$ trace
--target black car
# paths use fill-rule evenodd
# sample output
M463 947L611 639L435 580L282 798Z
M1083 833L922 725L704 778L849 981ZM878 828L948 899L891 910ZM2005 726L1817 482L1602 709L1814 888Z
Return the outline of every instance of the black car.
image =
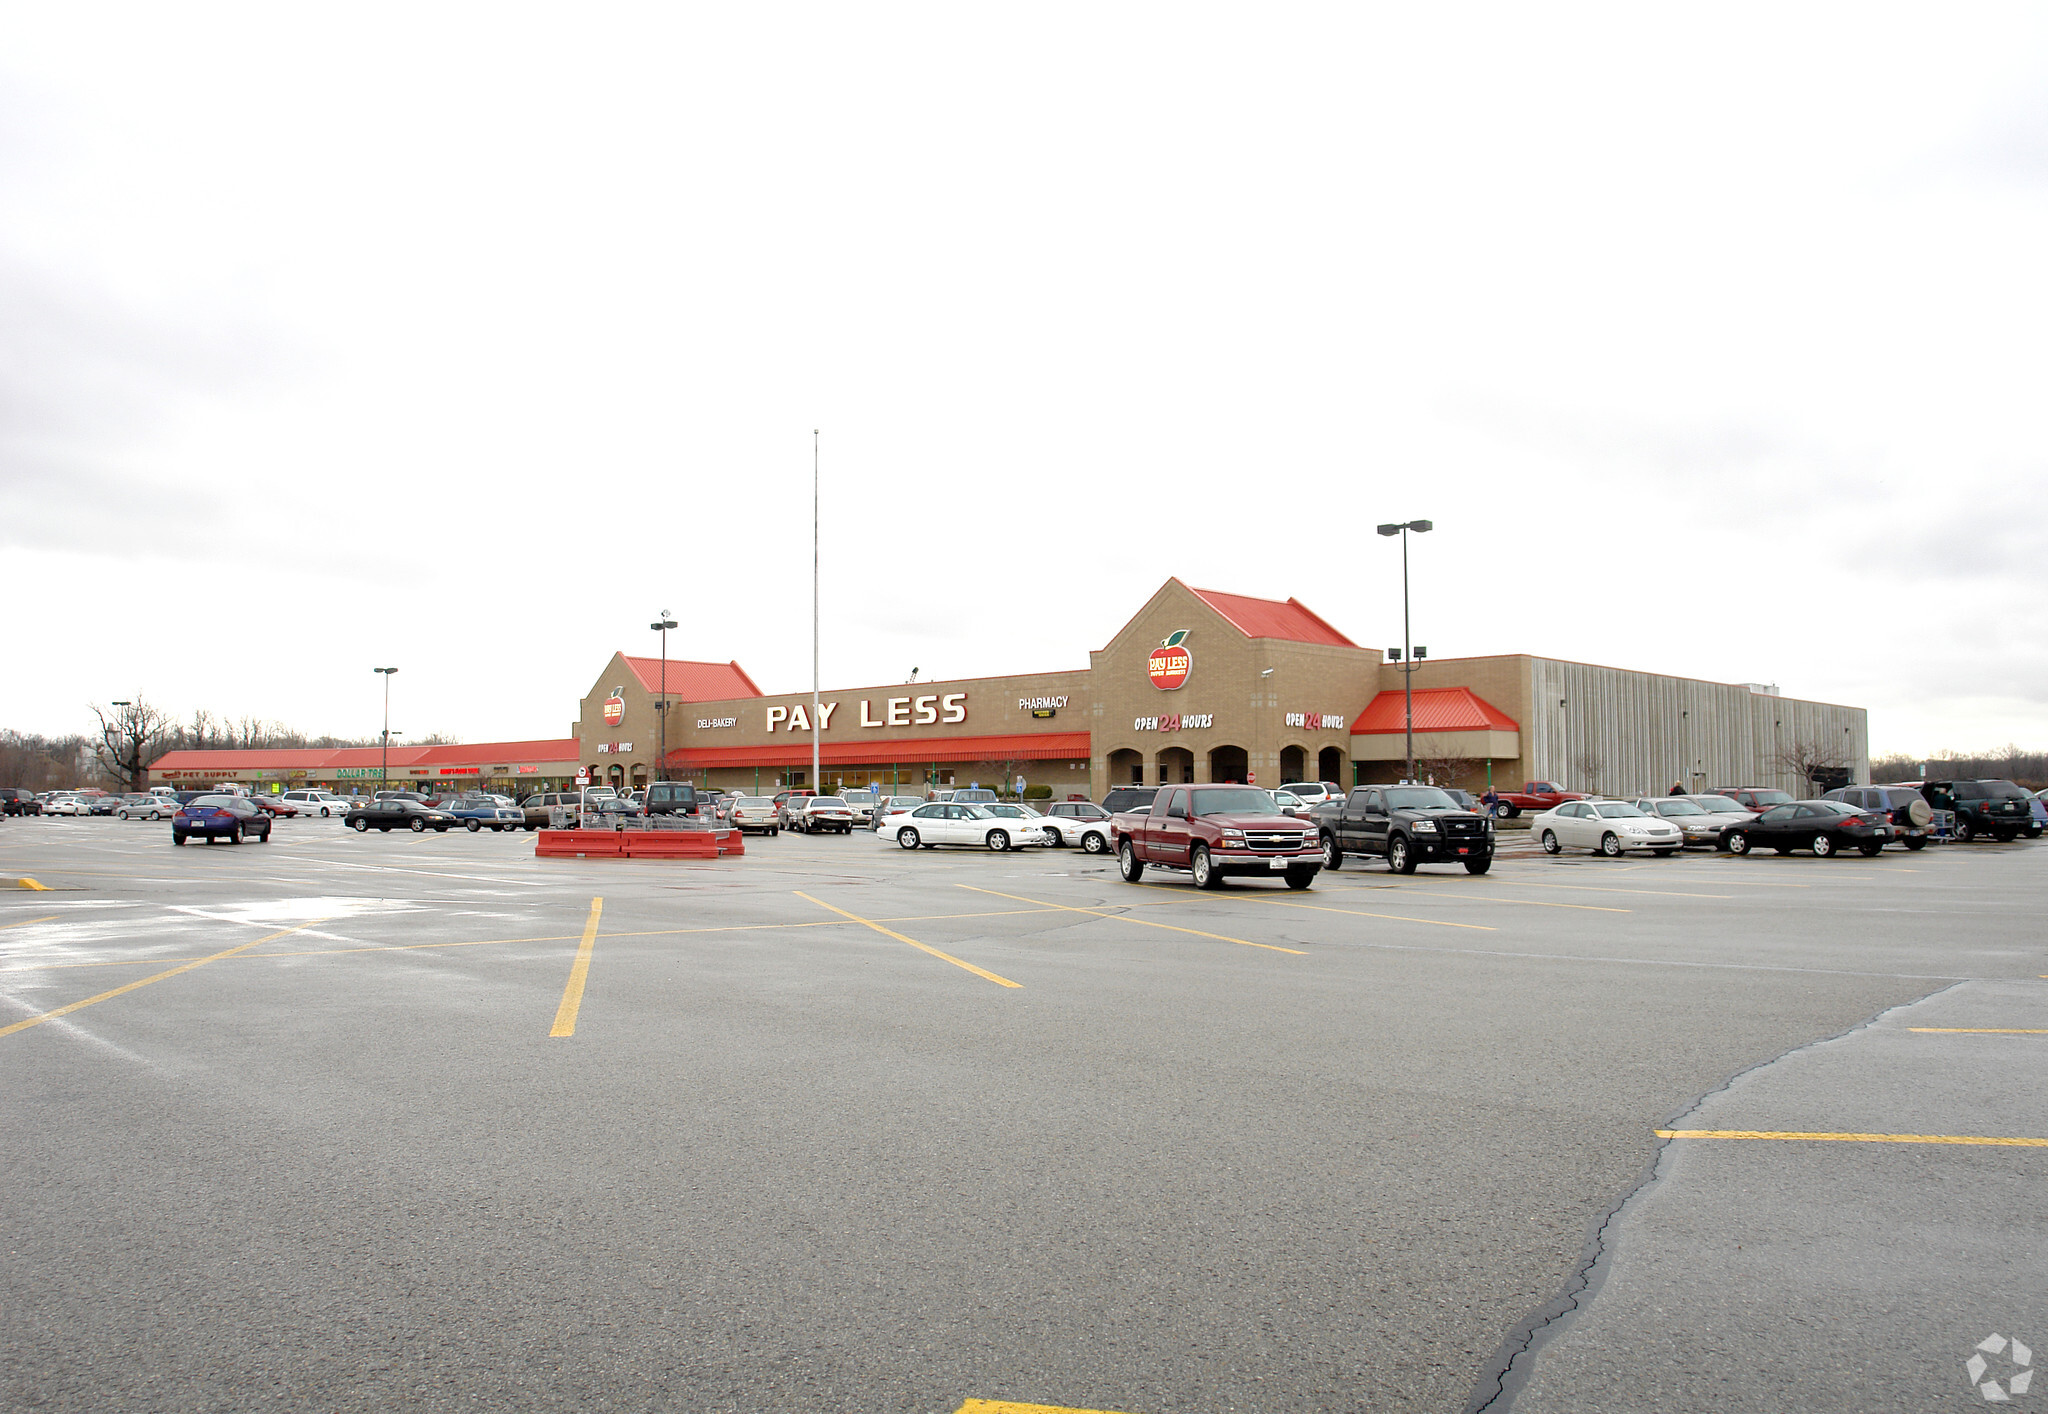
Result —
M41 806L33 792L19 788L0 788L0 813L10 816L21 815L41 815Z
M1132 787L1115 788L1109 791L1100 803L1102 808L1111 815L1148 810L1158 793L1158 787Z
M1924 849L1932 835L1933 810L1916 786L1909 785L1846 786L1826 792L1822 798L1842 803L1888 820L1896 831L1895 840L1910 851Z
M235 845L251 835L267 845L272 827L271 819L246 797L229 794L204 794L181 806L172 819L172 842L182 847L190 837L199 837L210 843L217 838Z
M1461 807L1447 791L1433 786L1377 785L1353 788L1344 798L1314 807L1310 813L1318 828L1325 870L1339 869L1346 854L1384 856L1391 871L1411 875L1420 863L1459 863L1471 874L1485 874L1491 866L1495 841L1495 823L1489 815Z
M1860 810L1840 801L1819 799L1793 802L1769 807L1749 823L1730 826L1724 837L1726 847L1733 855L1745 855L1756 847L1767 847L1782 855L1797 849L1810 849L1819 857L1830 857L1846 847L1854 847L1866 856L1876 856L1885 844L1898 836L1888 817L1873 810Z
M395 828L404 828L418 834L430 828L442 833L462 822L454 814L426 806L413 798L376 799L351 809L344 817L344 824L364 833L373 827L385 832Z
M2023 788L2008 780L1961 780L1929 783L1921 789L1934 809L1954 811L1953 833L1957 842L1968 843L1985 834L2004 844L2022 835L2035 839L2043 833L2042 825L2032 819L2031 798Z
M640 809L645 815L669 815L698 816L709 802L702 798L693 783L662 780L654 782L648 787Z

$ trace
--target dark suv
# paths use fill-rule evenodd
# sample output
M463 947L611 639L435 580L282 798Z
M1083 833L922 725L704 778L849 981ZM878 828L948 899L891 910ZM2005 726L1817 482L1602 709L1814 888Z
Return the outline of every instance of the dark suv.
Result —
M41 815L41 806L33 792L18 788L0 788L0 813L10 816L21 815Z
M1159 787L1142 787L1132 786L1115 788L1108 792L1100 804L1105 811L1112 815L1122 813L1143 811L1149 808L1158 793Z
M1967 843L1986 833L1999 842L2009 842L2023 834L2030 839L2040 837L2044 828L2032 818L2032 798L2017 784L2008 780L1961 780L1949 782L1929 782L1920 789L1935 809L1946 809L1954 811L1954 839Z
M1875 785L1864 787L1850 786L1829 791L1821 798L1842 803L1885 818L1896 828L1898 840L1910 851L1922 850L1932 836L1933 811L1918 789L1911 785Z

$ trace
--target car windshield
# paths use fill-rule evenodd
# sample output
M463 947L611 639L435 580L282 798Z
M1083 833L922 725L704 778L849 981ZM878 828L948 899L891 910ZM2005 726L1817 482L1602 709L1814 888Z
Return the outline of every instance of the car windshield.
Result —
M921 798L917 797L898 796L889 798L888 805L892 808L913 809L922 803Z
M1027 812L1019 806L1004 804L996 804L983 807L988 813L1008 818L1024 818Z
M1458 809L1458 805L1442 789L1431 787L1406 787L1387 790L1387 800L1391 809Z
M1605 802L1594 805L1595 813L1602 818L1647 818L1643 811L1632 805L1621 802Z
M811 804L812 808L823 807L832 807L845 808L846 800L836 796L811 797Z
M2009 781L1999 780L1980 783L1983 797L1993 799L2024 799L2028 796L2019 786Z
M1792 798L1788 792L1771 790L1762 790L1753 792L1758 803L1763 805L1770 806L1792 802Z
M1271 798L1265 791L1247 787L1230 789L1206 789L1193 791L1191 814L1197 817L1231 814L1256 815L1271 815L1276 810Z
M1708 813L1699 806L1687 800L1670 799L1657 802L1655 806L1656 813L1669 817L1697 814L1704 815Z
M189 803L193 806L220 806L230 803L235 797L224 795L215 794L200 796Z
M1693 797L1693 801L1709 813L1747 813L1744 807L1737 801L1730 797L1719 795Z
M739 797L733 803L736 808L743 807L752 809L769 807L773 805L772 798L762 797Z

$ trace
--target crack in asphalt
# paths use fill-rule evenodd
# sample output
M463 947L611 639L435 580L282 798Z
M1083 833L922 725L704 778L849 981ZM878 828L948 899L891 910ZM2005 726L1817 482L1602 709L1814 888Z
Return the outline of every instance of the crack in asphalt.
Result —
M1673 1140L1659 1139L1640 1175L1603 1214L1592 1222L1580 1256L1557 1295L1515 1325L1487 1363L1467 1403L1464 1414L1510 1414L1515 1398L1532 1376L1544 1345L1570 1327L1570 1317L1593 1302L1612 1267L1608 1231L1631 1203L1659 1178ZM1839 1033L1805 1042L1778 1055L1739 1070L1654 1126L1657 1130L1683 1128L1682 1121L1747 1078L1806 1051L1844 1039L1870 1028L1891 1012L1920 1003L1965 984L1969 979L1959 979L1911 1001L1890 1005Z

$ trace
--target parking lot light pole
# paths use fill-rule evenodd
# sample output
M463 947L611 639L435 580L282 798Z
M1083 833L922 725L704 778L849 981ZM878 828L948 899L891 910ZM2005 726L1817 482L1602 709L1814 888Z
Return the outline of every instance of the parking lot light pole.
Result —
M389 739L391 734L389 726L390 677L398 671L397 667L375 668L375 672L383 676L385 685L383 730L382 735L382 751L380 763L380 790L388 788L388 755Z
M1413 780L1416 772L1413 738L1412 677L1415 665L1410 622L1407 532L1426 533L1433 530L1433 522L1428 520L1414 520L1406 523L1382 524L1377 527L1377 533L1384 537L1400 536L1402 545L1404 684L1406 779Z
M663 609L658 612L657 621L650 624L650 628L659 632L661 636L661 660L658 711L659 722L658 733L658 751L655 780L665 780L666 754L665 736L666 716L669 705L666 698L666 631L677 627L677 622L671 618L669 610Z

